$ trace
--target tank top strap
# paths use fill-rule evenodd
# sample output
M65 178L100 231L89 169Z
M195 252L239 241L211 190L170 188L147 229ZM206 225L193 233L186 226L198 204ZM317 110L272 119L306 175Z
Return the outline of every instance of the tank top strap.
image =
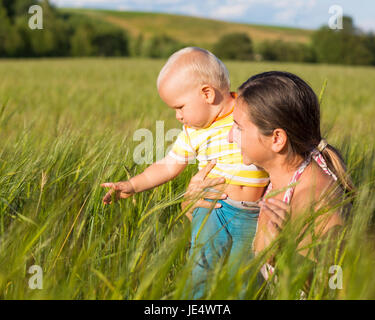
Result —
M263 196L266 196L272 189L272 184L270 181L265 192Z
M317 148L316 150L316 148L312 150L312 151L305 161L301 164L294 174L289 184L290 185L298 181L299 177L300 177L307 166L308 166L312 159L316 160L315 161L322 170L328 175L332 176L332 178L336 181L338 180L337 176L329 169L327 164L324 158ZM283 200L285 203L289 204L291 200L295 188L293 185L292 187L288 188L284 195ZM265 197L272 189L272 183L270 182L264 195Z
M290 185L296 183L304 171L311 161L311 156L309 156L300 166L296 171L293 176L289 184ZM290 204L290 202L294 192L295 186L291 186L293 187L288 188L284 195L283 200L284 203Z
M300 177L305 169L311 161L311 156L309 156L299 167L295 172L290 181L288 185L295 184L293 183L297 182ZM294 192L295 186L290 186L285 193L283 198L283 202L289 204L291 200L292 196ZM265 197L272 189L272 183L270 182L268 186L264 195Z

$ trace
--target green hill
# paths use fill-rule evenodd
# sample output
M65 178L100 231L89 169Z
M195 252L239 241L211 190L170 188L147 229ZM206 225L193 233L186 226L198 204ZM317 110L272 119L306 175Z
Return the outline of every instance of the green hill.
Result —
M216 41L222 35L234 32L242 32L248 34L255 43L265 40L273 40L280 39L293 42L308 43L313 30L309 30L293 28L245 24L221 21L180 15L176 15L160 13L115 11L103 10L73 9L61 9L66 12L84 14L93 18L102 20L125 29L133 36L141 34L146 38L156 34L164 34L188 44L201 45L210 45Z

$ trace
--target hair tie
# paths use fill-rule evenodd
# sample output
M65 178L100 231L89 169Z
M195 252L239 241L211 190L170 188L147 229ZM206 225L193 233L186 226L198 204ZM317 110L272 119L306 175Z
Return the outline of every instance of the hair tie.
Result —
M326 140L322 138L318 146L311 152L310 157L312 157L325 173L332 176L335 179L333 180L337 180L337 176L329 169L327 164L326 161L321 153L326 147L328 144Z
M321 139L320 143L318 144L317 148L319 151L320 152L321 152L326 148L328 144L326 140L325 139Z

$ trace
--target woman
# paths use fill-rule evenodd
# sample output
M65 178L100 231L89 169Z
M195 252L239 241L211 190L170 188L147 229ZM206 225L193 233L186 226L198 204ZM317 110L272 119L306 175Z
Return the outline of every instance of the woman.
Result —
M253 76L240 86L234 113L235 124L229 134L229 140L237 143L240 146L244 164L254 164L265 169L269 173L270 182L265 195L271 195L270 190L287 189L259 203L261 208L259 216L257 230L253 244L255 254L262 252L275 238L284 226L286 220L294 221L310 209L316 210L336 200L341 200L344 194L354 190L340 153L322 138L320 127L320 111L318 99L308 84L294 74L284 72L272 71ZM316 218L315 232L323 236L343 224L343 215L339 209ZM187 194L191 197L215 183L204 177L213 165L200 171L192 180ZM273 271L273 265L267 264L261 270L266 280ZM210 203L201 199L193 207L209 207ZM314 256L306 249L298 252L314 261ZM307 236L300 242L300 248L310 242L311 238ZM211 194L208 198L214 198ZM183 207L190 203L186 202Z

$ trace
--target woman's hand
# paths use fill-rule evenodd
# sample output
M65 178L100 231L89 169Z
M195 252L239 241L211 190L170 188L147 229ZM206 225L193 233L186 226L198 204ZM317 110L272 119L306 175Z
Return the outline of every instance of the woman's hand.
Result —
M186 214L189 220L192 221L192 213L196 207L208 208L212 208L212 202L204 200L204 198L213 200L220 199L224 199L228 197L225 193L217 192L205 192L204 189L215 186L224 186L225 178L214 178L216 179L207 178L208 173L213 169L217 162L211 161L202 169L195 175L192 178L185 194L185 201L181 205L183 210L190 204L195 201L195 202ZM214 208L218 208L221 207L221 204L217 203Z
M270 199L263 200L259 202L260 209L259 223L263 228L263 243L264 247L259 249L263 249L271 243L277 236L284 226L286 222L290 216L290 206L284 202L280 200L272 198L268 198Z

